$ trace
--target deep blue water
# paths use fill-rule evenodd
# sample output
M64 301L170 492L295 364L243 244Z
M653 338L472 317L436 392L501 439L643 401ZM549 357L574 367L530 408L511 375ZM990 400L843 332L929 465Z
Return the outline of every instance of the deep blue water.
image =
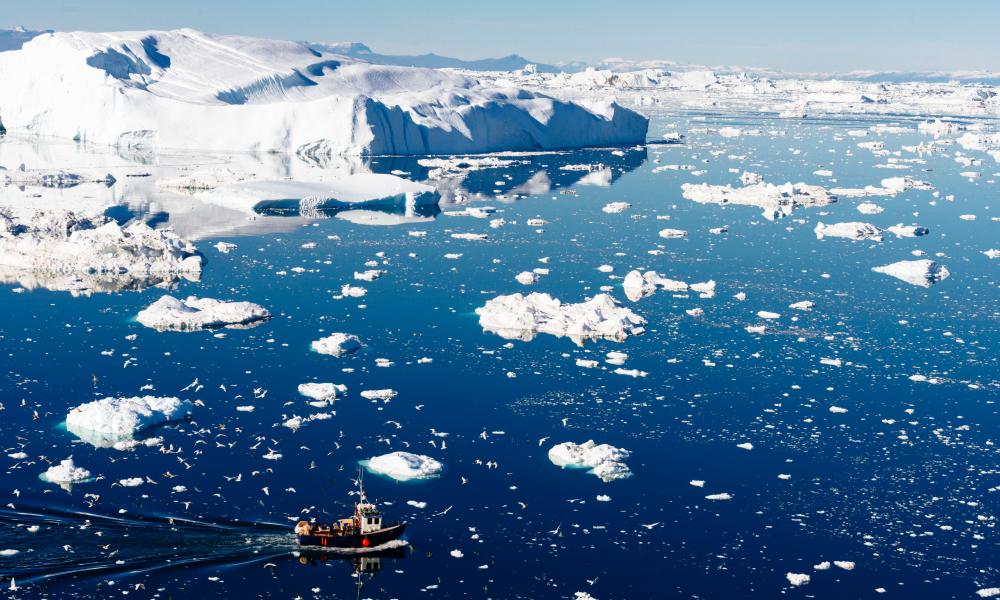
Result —
M135 314L165 293L160 289L76 297L60 291L0 289L0 397L4 454L23 450L28 460L5 459L0 546L21 551L0 561L3 586L12 574L24 588L15 597L170 597L571 598L580 590L598 598L967 597L1000 583L996 522L1000 506L996 400L1000 397L998 265L981 253L998 245L996 165L986 156L980 180L962 178L951 148L903 171L874 168L884 162L845 133L874 123L660 115L650 137L675 126L687 136L684 144L654 145L619 156L603 151L538 156L520 168L473 172L463 188L510 223L494 231L484 219L446 216L392 227L369 227L334 218L263 217L252 235L209 235L196 241L207 260L201 282L182 282L170 294L249 300L270 308L275 318L254 329L162 334L135 323ZM404 558L385 558L358 593L355 560L299 561L289 533L303 508L333 519L349 512L356 462L394 449L429 454L448 466L441 478L408 484L368 475L367 489L393 516L410 521ZM603 287L649 321L647 332L624 342L593 341L581 346L548 335L512 342L482 330L473 311L495 295L539 290L576 303ZM682 182L739 183L731 168L759 173L771 182L802 181L833 187L860 187L903 174L931 182L940 193L913 190L890 198L849 199L770 223L754 207L702 205L681 198ZM127 453L84 445L60 426L69 408L105 396L134 396L148 383L153 393L202 400L191 421L157 431L177 453L142 447ZM633 477L607 484L583 471L558 469L545 456L554 442L591 440L629 449ZM652 269L677 280L718 282L714 299L662 292L633 304L624 299L619 279L632 269ZM876 243L816 238L812 228L819 222L917 223L931 229L929 236ZM311 414L295 387L306 381L342 382L350 389L331 420L313 422L294 432L280 425L287 416ZM925 290L873 272L872 267L906 259L918 248L948 267L952 277ZM37 478L48 464L68 456L103 478L66 492ZM337 330L359 335L366 347L340 359L309 352L309 342ZM583 185L560 165L601 162L616 170L610 186ZM495 189L514 187L544 171L554 189L516 199L492 197ZM611 349L629 353L625 367L649 372L643 379L618 375L602 359ZM724 125L785 132L733 139L697 129ZM771 334L746 333L760 309L782 313ZM881 136L891 151L929 139L913 132ZM381 159L372 167L426 176L412 161ZM373 283L352 281L371 259L388 273ZM513 277L537 266L552 270L529 290ZM364 299L332 299L345 282L369 289ZM364 400L361 389L397 389L392 402ZM881 215L863 216L853 208L866 199L886 208ZM111 484L136 475L157 481L131 489ZM488 232L487 242L451 239L452 232ZM814 570L813 564L853 560L855 569ZM623 214L605 214L600 207L615 200L633 204ZM811 574L810 585L790 587L787 572ZM658 238L665 226L689 231L686 239ZM817 303L810 313L787 308L800 299ZM239 245L227 255L211 248L220 239ZM139 211L140 215L170 226L169 214ZM705 170L651 172L665 163ZM602 369L581 369L576 358L599 359ZM909 380L914 373L940 378L937 384ZM261 459L270 448L284 455L277 462ZM704 499L721 491L733 495L727 502ZM823 365L819 358L841 358L843 367ZM812 172L832 169L836 184ZM546 219L542 232L524 222ZM205 387L180 391L196 379Z

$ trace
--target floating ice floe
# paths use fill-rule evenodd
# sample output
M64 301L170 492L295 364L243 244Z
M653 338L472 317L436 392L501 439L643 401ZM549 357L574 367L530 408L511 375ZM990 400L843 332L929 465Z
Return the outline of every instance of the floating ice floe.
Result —
M613 214L621 213L631 207L631 204L627 202L614 202L606 204L603 208L602 206L602 211L606 213Z
M882 231L877 227L868 223L858 222L845 222L830 224L826 224L819 222L814 229L817 239L821 239L825 237L836 237L849 239L858 241L863 240L867 240L882 241Z
M663 277L654 271L641 272L636 269L628 273L623 280L623 290L627 298L632 301L637 301L653 294L658 290L673 292L687 292L690 288L705 294L714 294L715 285L714 281L692 284Z
M917 237L926 235L930 232L928 228L917 226L907 226L900 224L888 227L887 230L892 233L898 238L902 238Z
M681 186L683 197L694 202L712 204L729 204L755 206L761 208L766 219L773 220L790 215L796 209L802 207L824 206L836 201L836 196L822 187L800 183L786 183L780 186L768 183L759 183L738 188L718 185L685 183Z
M856 208L858 212L867 215L873 215L880 214L885 211L882 207L876 204L868 202L858 204Z
M366 461L362 461L362 465L371 472L381 474L400 481L418 480L438 477L442 472L444 467L442 463L428 456L402 451L397 451L371 458Z
M143 289L150 286L171 283L182 277L196 281L200 276L202 262L194 246L170 231L155 230L139 220L124 226L101 214L85 214L63 209L41 209L0 207L0 281L18 281L26 288L41 287L87 294L96 291L116 291L128 289Z
M789 307L795 310L808 311L815 307L815 303L811 301L805 300L807 301L800 301L789 305Z
M607 482L629 477L632 473L624 462L630 455L629 451L606 444L595 444L593 440L589 440L581 444L566 442L555 445L548 452L548 458L554 464L561 467L588 469L588 472Z
M38 476L44 481L56 484L65 489L70 490L73 484L91 481L91 472L84 468L76 466L72 457L60 461L59 464L51 466L43 473Z
M148 327L162 331L172 330L177 331L193 331L223 327L232 328L248 328L258 325L271 317L270 312L261 306L250 302L229 302L208 298L199 298L191 296L184 300L165 295L145 309L139 312L136 318L138 322Z
M635 144L644 142L649 119L611 102L589 102L586 106L505 85L490 88L483 80L444 70L376 65L346 56L322 45L213 34L185 30L109 33L59 32L38 36L17 50L0 53L0 102L7 131L64 137L122 148L163 148L220 151L286 152L317 162L332 156L461 154Z
M807 574L794 573L790 572L786 574L786 578L791 585L798 587L810 583L811 576Z
M705 496L705 499L712 501L727 501L732 499L734 497L729 493L723 492L721 493L711 494Z
M70 410L66 419L66 429L88 443L98 448L113 447L119 449L128 449L139 443L136 436L152 427L166 423L183 419L190 415L193 405L191 401L170 397L142 396L144 397L114 398L110 397L83 404Z
M341 384L308 382L298 385L297 390L299 394L319 402L329 403L347 392L347 387Z
M671 238L682 238L688 236L688 232L683 230L666 228L659 231L659 237L670 239Z
M643 333L646 320L628 309L620 306L616 300L607 294L599 294L588 300L574 304L565 304L549 295L542 293L533 293L526 295L516 294L495 297L476 310L482 328L508 339L532 340L538 332L561 337L568 337L578 344L582 344L585 339L604 338L622 341L632 335Z
M328 336L312 342L311 345L312 350L318 353L339 357L345 355L354 353L361 348L361 343L358 337L354 335L342 333L333 333Z
M901 261L878 267L873 267L873 271L894 277L912 285L923 287L928 287L949 277L950 273L946 267L932 260L926 259Z

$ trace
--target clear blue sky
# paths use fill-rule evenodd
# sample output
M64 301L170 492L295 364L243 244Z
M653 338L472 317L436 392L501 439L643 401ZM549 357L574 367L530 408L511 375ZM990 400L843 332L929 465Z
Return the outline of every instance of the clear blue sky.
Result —
M157 0L1 0L0 27L100 30L194 28L210 31L312 41L363 41L379 52L404 54L432 52L464 58L493 57L517 52L535 61L597 60L607 57L664 59L687 63L768 67L798 71L1000 69L1000 0L968 0L962 3L920 0L841 0L833 2L770 0L703 0L695 3L646 0L590 1L501 0L496 2L440 0L356 0L348 3L335 0Z

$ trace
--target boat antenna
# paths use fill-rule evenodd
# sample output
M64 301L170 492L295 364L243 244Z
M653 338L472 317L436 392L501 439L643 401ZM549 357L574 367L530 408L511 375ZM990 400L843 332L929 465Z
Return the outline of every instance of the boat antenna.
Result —
M358 484L360 501L363 505L366 501L365 495L363 487L363 470L359 465L358 470Z

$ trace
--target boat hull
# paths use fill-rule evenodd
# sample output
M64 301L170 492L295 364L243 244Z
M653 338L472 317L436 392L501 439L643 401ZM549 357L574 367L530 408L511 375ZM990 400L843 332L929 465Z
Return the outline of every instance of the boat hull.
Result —
M345 535L320 535L302 534L297 536L299 545L310 546L316 546L330 548L351 548L358 549L375 548L391 541L398 539L404 533L407 523L402 523L397 525L384 528L378 531L367 534Z

